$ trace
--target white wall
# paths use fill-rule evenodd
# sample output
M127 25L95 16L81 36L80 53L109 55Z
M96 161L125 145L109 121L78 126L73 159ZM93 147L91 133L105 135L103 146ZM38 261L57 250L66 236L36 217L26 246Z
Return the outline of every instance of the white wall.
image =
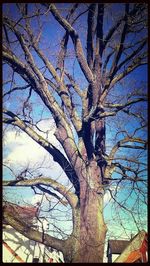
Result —
M32 262L33 257L34 247L35 242L28 239L19 233L10 226L7 226L6 229L3 229L3 240L7 243L9 247L13 250L26 262ZM6 247L3 247L3 262L19 262L16 259Z
M57 251L50 252L43 244L35 243L35 241L30 240L18 232L10 226L7 225L5 229L3 229L3 239L13 251L15 251L17 255L21 257L21 259L25 262L31 262L33 261L33 257L35 258L39 258L39 262L43 262L43 259L45 252L46 254L45 258L47 262L49 258L53 258L53 262L59 262L59 256L63 262L63 256L61 252L58 253ZM3 262L19 262L3 244ZM45 251L46 248L46 253Z
M120 254L112 254L112 263L117 259Z

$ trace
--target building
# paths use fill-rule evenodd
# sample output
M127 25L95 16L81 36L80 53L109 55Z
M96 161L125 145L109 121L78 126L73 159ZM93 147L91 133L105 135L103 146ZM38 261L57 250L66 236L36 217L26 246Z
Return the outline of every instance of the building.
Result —
M139 263L147 262L148 260L147 249L148 251L147 237L147 233L143 230L140 232L130 240L110 240L108 241L107 254L108 262L111 263L130 263L128 262L132 263L141 262Z
M109 240L108 243L107 253L108 263L113 263L126 247L130 242L129 240Z
M12 227L9 225L4 221L3 226L3 262L11 263L18 262L31 262L29 263L35 262L33 263L42 262L64 262L62 253L55 250L51 248L47 248L45 245L41 244L29 239L21 234ZM24 207L17 205L14 204L13 203L7 205L9 211L12 212L15 207L15 212L17 212L19 216L28 221L28 225L30 224L35 230L35 227L38 231L43 232L43 231L46 233L49 227L49 225L48 220L43 217L37 217L37 208L28 206L24 206Z
M116 263L144 263L148 262L148 234L143 230L136 235L134 237L123 251L119 257L113 262Z

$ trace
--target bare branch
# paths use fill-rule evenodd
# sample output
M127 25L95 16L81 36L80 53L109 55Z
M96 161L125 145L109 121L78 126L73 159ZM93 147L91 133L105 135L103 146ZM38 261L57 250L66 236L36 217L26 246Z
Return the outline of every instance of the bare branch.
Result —
M56 161L62 168L68 177L69 179L73 184L75 188L77 195L79 192L79 184L78 179L74 170L71 166L68 161L62 153L55 147L53 145L38 134L30 127L17 116L13 113L7 110L4 110L4 114L5 114L11 117L12 119L7 120L9 119L4 120L4 122L8 123L8 122L18 127L26 133L34 140L53 156L54 161Z
M54 248L63 252L65 248L65 240L61 240L51 236L47 234L44 234L44 239L43 237L43 233L36 230L35 230L21 219L19 219L18 214L18 212L17 214L14 207L13 210L13 216L12 213L10 215L10 207L9 209L10 204L5 204L3 211L3 215L5 222L12 226L15 229L28 238L32 240L43 244L47 246L50 246Z
M35 186L35 187L44 192L56 198L57 199L59 199L57 200L65 206L67 206L68 202L64 200L62 200L64 199L60 197L55 193L53 192L38 184L38 185Z
M109 80L108 80L106 85L105 86L105 87L100 98L100 102L103 102L106 97L113 86L122 79L128 75L132 72L137 68L143 65L147 64L147 62L142 60L146 58L146 54L144 53L141 55L140 55L135 59L133 61L123 72L115 76L112 80L113 81Z
M146 150L146 148L147 142L144 140L140 138L132 137L128 136L123 139L117 142L113 147L110 152L108 157L105 157L106 162L107 160L107 165L105 171L105 178L106 178L110 179L112 175L116 168L116 166L120 166L122 164L117 163L113 163L113 160L120 159L122 158L115 158L116 152L121 148L126 148L142 150ZM124 143L131 143L129 142L134 143L139 143L144 145L129 145ZM125 158L123 159L127 160L132 161L132 160ZM134 159L133 162L137 163Z
M81 122L79 117L71 100L69 96L69 93L67 87L64 85L62 77L63 76L59 77L59 76L57 73L57 72L51 63L48 59L44 54L40 48L32 41L34 36L28 24L28 31L29 35L31 38L31 42L32 46L35 50L38 55L42 60L49 71L58 84L56 85L55 85L50 81L48 81L48 83L54 89L55 89L58 94L61 98L66 108L69 113L71 120L73 123L77 131L80 131L81 127ZM61 65L64 58L61 58ZM65 38L61 41L65 42ZM44 82L45 80L44 78L43 84L46 86ZM65 45L64 43L61 45ZM65 56L64 54L63 56Z
M110 78L110 80L112 80L114 76L117 71L117 66L123 51L124 42L127 34L128 25L127 23L127 19L129 11L129 4L127 4L129 3L125 4L125 8L124 25L122 31L120 40L118 45L117 46L116 52L114 56L113 63L112 61L112 66L109 74Z
M71 85L77 93L81 98L83 97L83 93L80 89L80 88L76 83L71 75L66 71L65 70L65 74L71 83Z
M59 116L59 119L62 120L62 117L65 118L61 109L50 92L49 92L46 81L44 77L40 71L36 66L34 62L34 60L27 46L23 37L18 30L16 30L13 26L12 22L10 22L6 17L5 20L8 25L15 33L22 47L27 58L27 61L31 69L27 68L25 72L23 72L26 65L24 65L15 57L9 55L8 59L8 54L4 54L3 56L6 60L11 62L11 64L17 63L17 72L22 73L26 73L30 80L31 80L32 77L32 83L34 82L33 86L34 88L38 93L42 99L45 99L45 105L50 109L53 114L55 114L55 117ZM65 104L69 110L70 115L78 129L81 126L79 117L78 117L76 112L72 106L65 87L63 86L61 91L60 92L61 95L63 95L62 97L65 102ZM55 70L51 64L48 60L38 48L37 48L34 43L34 46L37 52L42 58L48 68L55 77L55 79L59 82L61 81L60 80ZM33 72L35 72L35 73L39 79L39 81L37 81L36 77L35 77ZM43 88L43 90L41 90L41 85ZM59 111L61 113L61 117L59 113Z
M119 19L117 21L115 25L113 26L112 27L109 31L107 35L105 36L104 43L104 48L106 48L107 44L110 42L113 35L116 31L120 25L126 18L126 14L123 15L125 16L123 16ZM137 14L138 12L138 4L135 4L135 5L132 10L128 13L128 17L131 18Z
M60 46L61 48L58 55L57 64L57 70L58 68L61 72L61 79L62 81L62 77L64 69L64 61L66 56L67 50L67 46L69 38L69 36L68 32L66 32L61 41ZM66 19L69 23L73 15L79 4L77 3L75 3L69 11L69 12L66 17ZM74 21L71 23L73 26Z
M116 108L117 110L121 110L126 107L135 103L137 103L143 101L147 101L147 99L145 98L137 98L137 99L129 101L123 104L116 104L106 103L105 102L104 107L111 108Z
M96 35L97 35L96 51L97 49L96 54L99 52L100 57L102 57L103 49L104 48L103 45L103 24L104 10L104 6L103 2L101 5L99 2L98 7L97 23Z
M94 19L96 8L96 4L94 3L95 4L90 4L89 8L88 17L88 23L87 40L87 62L90 68L91 70L93 66L93 50L94 46L93 48L94 42L93 44L94 30Z
M66 187L49 177L50 178L43 177L45 176L41 176L33 179L23 180L20 181L20 180L13 181L15 180L4 181L3 184L5 186L25 187L28 187L40 185L44 185L52 188L62 194L67 200L72 207L75 207L77 203L78 200L76 195L68 190Z
M20 87L15 87L7 92L6 93L5 92L3 96L6 97L4 96L8 95L17 90L23 90L31 87L31 85L28 85Z
M73 27L68 23L68 21L63 18L58 11L54 4L50 4L50 9L52 13L55 18L69 34L72 39L74 46L76 54L76 57L83 72L85 76L88 81L89 82L93 82L93 75L88 65L84 56L84 54L81 42L77 33Z
M144 145L145 146L140 146L141 149L146 149L146 141L140 138L125 137L125 138L117 142L112 149L109 155L108 159L112 158L111 159L111 161L113 157L114 159L115 154L120 147L124 147L125 146L124 143L132 142L135 143L140 143ZM136 147L137 146L132 146L128 148ZM129 146L131 145L126 145Z
M137 49L134 50L130 55L126 56L126 57L117 67L116 72L124 65L130 61L130 59L133 59L143 48L146 44L147 42L147 40L143 40Z

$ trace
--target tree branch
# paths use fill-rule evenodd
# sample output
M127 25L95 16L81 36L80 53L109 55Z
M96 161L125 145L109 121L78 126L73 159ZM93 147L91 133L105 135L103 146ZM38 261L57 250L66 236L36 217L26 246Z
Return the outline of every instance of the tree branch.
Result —
M58 239L47 234L44 234L44 238L43 236L43 232L40 232L31 228L28 224L24 222L21 218L19 220L18 213L17 213L14 208L13 214L10 213L10 210L8 204L5 204L3 211L3 215L5 222L11 226L16 230L22 234L26 237L32 240L43 244L47 246L51 246L51 247L61 251L64 252L65 246L66 241L64 240Z
M111 176L115 169L118 164L119 163L112 163L113 160L118 158L115 158L115 155L119 148L125 148L138 149L146 149L146 146L147 142L141 138L131 137L128 136L121 140L116 143L111 150L109 154L110 155L105 158L106 162L107 160L107 165L105 171L105 178L107 179L111 178ZM140 143L144 145L142 146L130 145L124 144L130 142L135 143ZM133 163L135 162L134 160ZM130 161L132 161L131 159Z
M47 178L43 176L38 177L33 179L23 180L15 180L3 181L3 185L6 186L24 187L28 187L40 185L44 185L52 188L57 191L64 196L69 203L73 208L77 206L76 205L78 201L77 196L73 193L69 191L66 187L56 181L55 181L51 178Z
M145 98L137 98L139 99L132 100L127 102L123 104L116 104L106 103L105 102L104 107L109 108L116 108L116 112L118 110L122 110L122 109L135 103L137 103L143 101L147 101L147 99Z
M64 61L66 56L67 50L67 46L69 38L69 36L68 32L66 32L62 39L60 44L61 48L58 55L57 63L57 67L61 72L61 76L63 75L64 65ZM69 23L73 15L79 4L77 3L75 3L70 10L66 17L66 19ZM73 25L74 21L70 24Z
M133 59L143 48L146 44L147 42L147 40L143 40L137 49L134 50L130 55L126 56L126 58L117 66L116 71L116 72L124 65L130 61L130 59Z
M107 35L105 36L104 41L104 50L111 39L113 35L116 31L120 25L126 18L126 14L120 18L116 23L109 31ZM134 7L131 11L129 11L128 17L132 19L133 16L135 16L139 9L138 3L137 5L136 3Z
M97 45L96 43L97 48L96 46L97 52L95 53L99 52L100 57L100 61L102 56L103 50L103 25L104 9L104 4L102 3L100 4L99 2L98 7L97 23L97 30L96 28L97 34Z
M96 8L96 4L94 3L95 4L90 4L89 8L88 17L88 23L87 40L87 62L91 70L92 70L93 66L93 50L94 46L93 48L94 42L93 44L94 32L94 19Z
M27 75L33 84L33 88L40 97L44 103L48 108L51 112L56 123L57 129L57 138L62 145L69 159L72 163L74 166L76 163L76 158L78 154L78 149L75 143L73 133L66 115L64 113L62 109L58 104L53 96L50 92L47 85L46 81L42 82L42 83L38 81L37 80L35 76L29 68L29 67L18 60L18 58L12 54L4 52L3 53L4 60L8 63L10 63L12 68L16 70L16 63L17 65L17 73L22 74L22 73ZM75 124L77 125L79 130L81 125L80 120ZM71 118L74 119L74 116ZM8 49L3 48L6 50Z
M129 74L138 67L147 63L146 61L142 61L143 58L146 58L145 53L142 55L141 55L137 58L133 60L132 64L127 67L123 72L119 74L113 79L111 83L111 87L115 85L116 83Z
M42 186L38 184L38 185L35 186L35 187L44 192L56 198L57 199L59 199L57 200L65 206L68 204L68 201L66 201L59 197L56 193L52 192L44 187L42 187Z
M122 79L128 75L138 67L140 67L140 66L148 63L146 61L142 61L145 57L146 59L146 55L144 52L141 56L140 54L136 59L133 59L133 62L122 72L113 78L112 81L108 79L107 84L106 84L104 89L100 98L100 102L103 102L106 97L113 86Z
M57 72L51 63L38 46L33 40L34 38L34 36L31 29L29 25L28 24L27 30L30 37L30 41L32 46L38 55L42 60L52 76L56 81L58 85L54 85L52 82L48 81L48 83L58 94L62 100L69 114L71 120L77 131L77 132L80 131L80 130L82 126L80 119L76 111L75 107L72 102L70 97L69 96L69 92L67 86L64 85L62 73L60 77L59 76L57 73ZM60 66L60 64L62 65L64 60L65 55L65 51L62 50L65 49L64 45L67 45L68 39L67 35L65 35L63 40L62 41L61 46L61 51L59 57L61 56L61 58L59 58L59 64L58 68L62 71L62 66ZM47 79L44 78L43 84ZM47 86L48 85L44 86L47 87Z
M81 68L87 80L92 83L93 81L93 75L89 67L85 58L81 42L77 33L73 27L70 24L67 20L62 17L57 9L54 4L50 4L50 9L52 13L55 18L59 23L69 34L72 39L74 46L75 51L76 53L76 57Z
M54 115L54 119L58 117L61 121L63 119L64 121L64 114L63 112L50 92L47 87L47 82L46 84L40 83L39 82L35 76L33 72L29 67L29 66L21 62L12 52L8 51L5 50L7 50L4 46L3 56L3 60L9 64L10 64L13 69L25 79L28 83L32 85L32 87L37 93L43 101L44 103L52 113Z
M65 70L65 74L71 83L71 85L76 93L82 98L83 97L83 93L80 89L80 88L76 83L72 76L66 71Z
M69 97L68 96L68 92L66 87L61 83L60 79L51 63L49 61L40 50L35 43L36 42L32 42L33 47L44 62L50 72L59 84L60 90L61 91L57 90L59 94L64 102L66 107L69 112L71 119L73 122L77 130L80 130L81 126L81 122L73 106ZM26 56L26 59L33 72L36 74L39 79L40 86L42 83L43 90L39 90L38 92L43 100L43 96L45 96L40 93L45 90L47 97L49 93L49 95L53 102L54 101L53 97L48 90L46 81L44 77L40 71L35 64L34 61L33 57L28 48L25 42L23 35L14 27L13 22L8 19L9 18L4 17L4 23L10 27L13 32L14 32ZM27 30L32 40L33 36L28 24ZM62 111L57 104L57 110ZM52 112L52 101L51 104L51 110L49 104L49 108ZM56 114L56 107L55 109L55 116ZM44 98L48 99L48 97ZM37 90L37 85L36 88ZM54 114L54 109L53 112Z
M123 51L124 43L127 33L128 25L127 21L129 10L129 4L127 4L129 3L125 4L125 8L124 25L122 31L120 40L118 45L117 46L116 53L115 53L111 69L109 74L110 78L110 82L112 80L114 76L117 71L117 69L118 63L121 57Z
M35 141L53 156L54 161L56 161L62 168L66 174L70 181L74 186L75 188L76 194L79 194L79 190L80 191L78 178L74 170L71 166L68 161L62 153L55 147L53 145L38 134L30 127L17 116L13 113L5 109L4 108L4 113L12 118L10 121L10 119L4 120L5 123L9 123L8 122L18 127L26 133Z
M31 87L31 85L27 85L25 86L19 87L15 87L12 89L11 89L5 93L4 93L3 97L6 97L4 96L8 95L17 90L23 90Z
M141 139L141 138L125 137L125 138L117 142L112 149L109 155L108 159L112 158L111 159L111 160L114 159L115 154L119 148L124 146L124 143L132 142L135 143L140 143L144 145L144 147L140 146L140 148L144 148L145 150L146 141Z
M52 65L47 58L38 47L34 47L37 53L43 61L52 75L55 79L58 85L55 88L58 94L61 98L66 108L69 113L70 118L78 133L78 131L80 131L82 125L79 117L72 102L70 97L69 96L69 92L67 88L63 83L59 77L57 73Z

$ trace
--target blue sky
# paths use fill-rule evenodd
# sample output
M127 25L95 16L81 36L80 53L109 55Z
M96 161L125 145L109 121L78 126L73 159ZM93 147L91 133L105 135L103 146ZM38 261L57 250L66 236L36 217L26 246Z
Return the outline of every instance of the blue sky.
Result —
M58 180L67 185L67 178L63 176L61 169L55 164L50 156L40 149L38 145L34 143L32 144L28 137L24 133L18 132L16 137L15 131L10 126L6 132L6 142L3 151L3 159L12 166L16 173L20 171L23 167L29 163L31 168L40 165L42 159L45 164L45 168L39 169L39 173L44 173L48 175L53 175L54 178L59 177ZM43 31L40 46L55 67L56 65L56 55L58 52L59 42L64 33L64 31L54 19L52 16L42 19ZM116 99L116 96L122 102L126 101L126 94L132 92L133 86L138 88L141 86L143 92L146 92L147 74L147 70L146 66L142 66L134 71L125 79L123 84L119 84L112 90L111 95L108 100ZM133 133L136 127L140 125L137 119L129 117L125 114L119 112L116 117L106 119L106 130L107 136L106 140L107 150L108 152L116 140L123 137L123 134L118 135L115 140L115 135L117 130L126 129L131 133ZM50 130L48 136L52 143L58 144L53 136L53 123L52 118L46 107L43 108L42 102L36 94L33 91L30 101L33 107L32 115L35 122L42 118L41 127L44 130ZM65 67L69 69L82 89L86 89L87 83L83 75L81 72L76 59L71 59L74 55L72 43L70 39L68 46L71 56L66 61ZM34 194L32 190L28 188L5 188L3 193L8 200L22 202L22 199L31 201ZM22 92L15 92L10 97L6 97L4 104L9 110L16 112L16 106L18 113L21 109L22 104L28 95L28 91L22 89ZM117 208L112 200L104 209L105 219L109 221L110 228L109 235L112 231L121 234L119 220L117 225L113 221L112 217L118 217ZM81 16L79 22L75 27L80 30L80 35L84 50L86 52L86 32L85 28L87 19L87 13L83 16ZM120 215L130 235L130 231L136 231L137 229L130 216L121 211ZM127 196L127 191L126 187L130 187L130 182L125 182L120 185L116 199L122 202ZM143 220L138 222L146 229L146 209L143 203L140 208L141 212L140 218ZM4 5L4 10L7 10L8 6L10 7L12 17L16 19L19 18L18 12L13 3ZM144 101L144 103L135 104L131 109L132 111L136 111L140 108L142 113L147 114L147 105ZM126 202L129 206L133 205L137 199L137 195L133 192L130 198ZM11 76L10 70L7 66L3 66L3 72L4 80ZM5 179L12 179L11 173L8 169L4 168L3 175ZM23 80L19 78L17 74L14 75L16 86L25 84ZM122 151L127 155L133 156L137 155L132 151L128 149ZM43 64L39 58L35 55L35 60L38 66L43 68ZM147 132L143 131L137 133L137 137L143 136L141 137L147 138ZM107 32L107 27L115 21L108 16L109 22L105 24L105 29ZM115 4L113 11L117 10L121 11L122 5ZM39 27L35 20L32 21L34 28L37 31ZM146 153L140 158L141 162L145 162L147 157ZM108 203L110 198L108 190L107 190L105 203ZM10 83L4 86L4 92L10 89ZM24 60L20 50L18 47L17 54ZM144 190L146 194L147 192L144 185L140 184L142 190ZM87 8L85 4L81 5L80 10ZM52 78L46 70L45 74L48 78ZM75 96L75 101L79 104L79 98ZM78 113L82 109L78 106ZM112 185L112 191L115 187L115 184ZM128 166L127 161L123 165ZM142 35L137 37L138 38L144 37ZM59 6L67 7L63 4ZM34 8L32 4L30 8ZM118 155L121 155L120 150ZM59 101L58 96L56 99ZM130 218L130 224L128 222ZM118 231L116 228L118 225ZM129 42L131 41L129 37Z

